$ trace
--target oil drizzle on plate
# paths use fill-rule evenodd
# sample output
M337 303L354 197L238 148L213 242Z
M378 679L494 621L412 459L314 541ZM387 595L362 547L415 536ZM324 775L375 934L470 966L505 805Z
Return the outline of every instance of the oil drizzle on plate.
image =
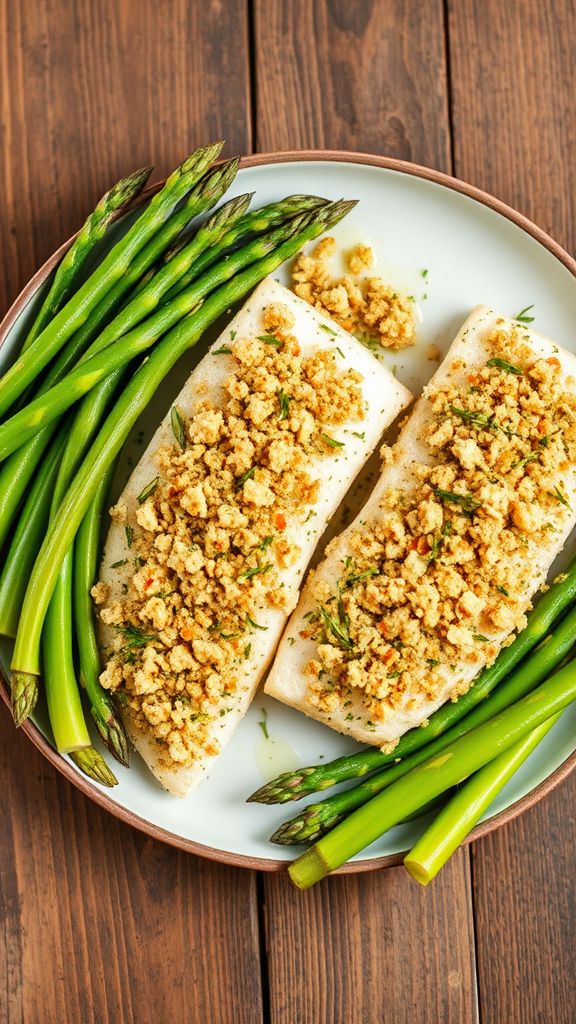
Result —
M258 723L262 733L256 745L255 756L257 767L265 783L270 781L281 773L294 770L301 764L301 758L297 751L279 737L271 735L268 730L266 709L262 709L262 720Z

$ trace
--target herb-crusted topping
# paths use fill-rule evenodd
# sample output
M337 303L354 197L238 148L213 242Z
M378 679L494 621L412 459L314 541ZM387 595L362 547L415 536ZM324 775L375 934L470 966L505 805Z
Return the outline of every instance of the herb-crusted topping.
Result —
M354 693L364 707L363 720L384 721L390 711L435 695L453 666L479 666L494 659L503 641L511 642L513 631L523 627L539 548L550 543L549 532L563 530L570 511L567 480L573 479L576 462L576 397L564 387L559 359L534 357L519 329L495 329L486 340L489 358L480 369L468 370L459 360L444 383L428 394L431 414L420 434L423 461L412 464L412 482L403 489L391 486L382 497L380 517L356 528L348 542L348 553L336 591L319 578L314 586L315 607L308 617L304 635L316 641L316 653L307 666L309 703L328 713L344 708Z
M134 522L124 528L132 548L134 571L125 596L119 601L111 600L102 584L97 585L102 621L116 627L116 642L102 677L103 686L124 695L135 724L156 739L166 764L190 765L199 748L216 753L208 737L209 723L230 707L241 677L242 667L268 627L262 613L287 603L280 574L299 558L298 531L287 527L305 522L314 511L320 484L313 471L318 459L334 459L341 444L332 439L332 431L344 424L359 425L366 414L359 373L341 367L328 337L306 358L292 332L294 320L288 307L276 303L263 310L260 334L235 338L229 351L234 360L218 407L200 395L190 418L171 416L175 443L157 451L158 476L140 494Z
M328 264L335 253L336 243L334 238L326 237L319 242L309 255L300 253L295 262L292 274L295 293L320 311L326 313L346 330L354 334L371 347L399 350L414 344L416 339L413 297L405 298L378 277L365 275L373 261L372 250L366 245L357 245L348 255L348 273L342 277L334 276ZM320 325L323 330L330 332L328 326Z

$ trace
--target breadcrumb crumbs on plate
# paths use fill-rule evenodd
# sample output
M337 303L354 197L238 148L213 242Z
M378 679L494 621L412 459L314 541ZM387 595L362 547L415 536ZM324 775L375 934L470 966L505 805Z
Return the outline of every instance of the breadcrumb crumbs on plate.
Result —
M373 252L369 246L358 244L347 255L347 266L349 273L335 278L328 265L336 250L336 240L329 236L322 239L308 255L302 252L298 255L292 269L293 290L301 298L336 321L343 328L365 342L377 341L382 348L400 350L416 343L416 333L413 302L385 282L382 278L364 274L373 264Z
M199 749L209 753L208 722L230 711L229 700L239 685L240 667L250 656L252 634L263 627L258 619L263 609L286 606L281 574L301 553L293 531L288 537L287 521L306 523L319 496L319 482L312 469L316 460L338 458L339 449L324 442L339 425L363 421L366 411L361 375L354 369L340 370L334 351L320 346L311 354L303 357L292 331L295 321L288 307L276 302L263 309L261 336L236 338L229 343L234 365L226 381L223 398L216 406L206 395L198 397L192 417L179 421L180 442L160 448L156 454L157 483L144 489L132 523L130 556L135 566L123 600L111 599L102 581L92 591L103 623L115 627L116 635L100 683L129 706L132 724L157 742L164 764L183 766L191 765Z

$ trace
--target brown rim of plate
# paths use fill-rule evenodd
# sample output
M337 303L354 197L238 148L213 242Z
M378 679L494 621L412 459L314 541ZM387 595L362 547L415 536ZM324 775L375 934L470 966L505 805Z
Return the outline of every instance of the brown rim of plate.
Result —
M363 153L332 150L295 150L242 157L241 168L295 161L324 161L372 166L408 174L438 184L475 200L509 220L542 245L576 278L576 261L551 237L527 218L485 191L439 171L399 160ZM33 722L27 720L20 728L54 767L83 793L100 806L122 821L165 843L205 858L235 866L266 871L284 870L290 861L241 855L204 845L177 835L155 825L116 803L105 791L100 790L55 751ZM576 750L550 776L519 800L490 819L478 825L463 842L467 843L484 836L513 820L534 805L565 779L576 766ZM20 293L0 324L0 346L31 298L55 267L73 240L73 235L40 268ZM332 874L354 873L401 865L405 852L367 860L350 862ZM134 204L138 205L161 187L163 181L148 186ZM0 694L9 707L8 682L0 672Z

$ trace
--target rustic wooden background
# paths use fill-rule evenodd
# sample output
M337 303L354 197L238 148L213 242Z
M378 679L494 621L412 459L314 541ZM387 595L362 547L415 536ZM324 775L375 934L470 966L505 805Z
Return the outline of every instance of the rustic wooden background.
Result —
M470 1024L572 1024L576 1018L574 982L575 912L576 776L519 820L457 855L429 891L418 888L400 868L373 875L331 879L307 895L297 894L285 879L217 866L163 846L106 815L65 782L13 728L3 705L0 709L1 826L0 831L0 1020L9 1024L191 1023L196 1024ZM576 8L574 0L353 0L32 0L0 0L0 312L5 310L38 265L76 228L106 186L133 167L153 161L159 178L198 143L225 136L229 153L315 147L367 150L430 165L484 187L527 214L574 252L576 137Z

